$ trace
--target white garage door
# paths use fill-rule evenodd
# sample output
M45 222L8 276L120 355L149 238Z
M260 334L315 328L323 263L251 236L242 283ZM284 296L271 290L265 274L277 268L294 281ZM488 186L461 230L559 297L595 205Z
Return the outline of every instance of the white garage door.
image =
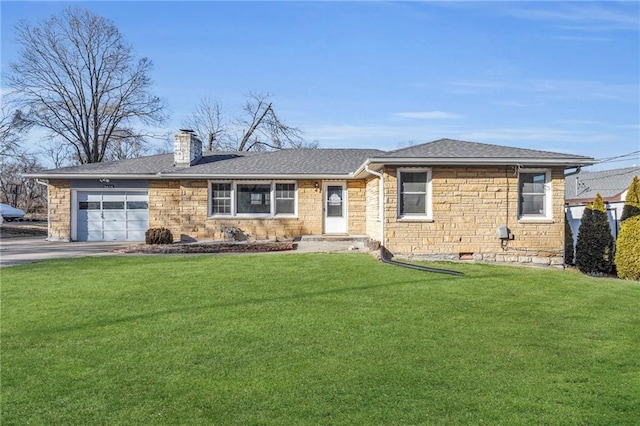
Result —
M145 241L145 233L148 228L148 194L144 192L77 192L77 241Z

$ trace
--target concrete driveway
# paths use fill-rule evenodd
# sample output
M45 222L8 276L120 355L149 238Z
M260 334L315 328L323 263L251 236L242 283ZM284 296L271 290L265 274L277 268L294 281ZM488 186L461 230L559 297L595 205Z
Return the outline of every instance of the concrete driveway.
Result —
M92 255L108 254L110 250L127 247L132 243L114 242L50 242L45 240L44 237L17 237L13 238L2 238L0 241L0 267L10 266L50 259L78 257Z

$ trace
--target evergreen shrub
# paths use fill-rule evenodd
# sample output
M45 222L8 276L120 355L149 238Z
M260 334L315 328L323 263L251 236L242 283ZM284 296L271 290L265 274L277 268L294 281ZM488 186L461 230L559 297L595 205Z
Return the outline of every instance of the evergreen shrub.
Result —
M593 203L587 205L584 211L579 229L576 247L575 260L576 265L581 272L591 275L603 275L611 272L613 265L613 255L614 243L604 203L600 194L599 193Z
M640 215L640 182L638 176L634 176L634 177L626 195L625 202L620 220L620 221L624 221L628 218L635 216Z
M564 263L568 265L574 265L574 241L572 231L565 211L565 246L564 259Z
M618 277L622 279L640 280L640 215L636 215L625 220L621 223L621 227L616 244L616 249L615 260Z

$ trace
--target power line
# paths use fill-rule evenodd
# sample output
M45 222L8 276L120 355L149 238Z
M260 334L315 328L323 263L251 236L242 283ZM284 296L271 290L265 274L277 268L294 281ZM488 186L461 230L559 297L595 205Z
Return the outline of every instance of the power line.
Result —
M617 156L600 159L597 160L601 163L609 162L613 162L612 160L624 159L625 158L634 156L638 154L640 154L640 149L639 151L635 151L630 153ZM623 160L618 160L621 161L625 161Z

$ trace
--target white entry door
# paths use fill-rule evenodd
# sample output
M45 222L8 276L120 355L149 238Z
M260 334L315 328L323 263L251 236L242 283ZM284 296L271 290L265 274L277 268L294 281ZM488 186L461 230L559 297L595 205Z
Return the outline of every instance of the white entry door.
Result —
M348 231L347 226L348 217L347 212L347 185L343 182L324 182L324 234L347 234Z

